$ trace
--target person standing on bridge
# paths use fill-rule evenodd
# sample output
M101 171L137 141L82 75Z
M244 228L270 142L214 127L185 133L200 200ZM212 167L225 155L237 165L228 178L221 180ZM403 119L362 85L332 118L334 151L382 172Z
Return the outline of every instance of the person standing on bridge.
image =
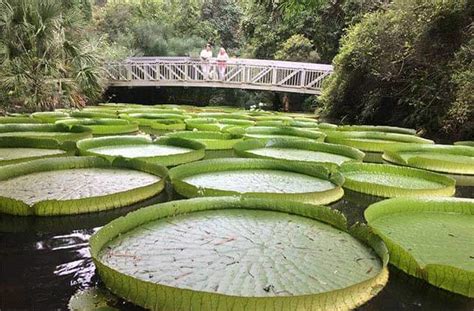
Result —
M212 48L210 44L207 44L203 50L201 51L200 56L202 63L201 67L203 74L205 80L208 80L209 76L210 66L211 68L210 61L212 57Z
M217 63L219 78L220 80L224 80L225 79L225 75L227 64L228 59L229 61L229 57L225 49L221 47L217 56Z

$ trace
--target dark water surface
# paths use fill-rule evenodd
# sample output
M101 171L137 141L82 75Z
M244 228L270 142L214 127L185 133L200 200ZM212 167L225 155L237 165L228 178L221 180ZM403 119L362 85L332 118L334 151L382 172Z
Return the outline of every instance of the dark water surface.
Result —
M86 215L62 217L16 217L0 214L0 310L67 310L68 300L79 290L95 287L104 288L97 275L89 253L88 242L91 235L101 227L115 218L124 215L132 210L148 205L178 198L168 187L167 191L152 199L134 206L107 212ZM407 275L391 266L388 284L380 294L358 309L361 310L474 310L474 300L436 288L423 281ZM330 206L343 212L350 222L362 221L364 210L368 204L379 199L346 191L344 198ZM474 198L474 187L460 187L456 196ZM142 310L138 307L119 301L114 307L123 310Z

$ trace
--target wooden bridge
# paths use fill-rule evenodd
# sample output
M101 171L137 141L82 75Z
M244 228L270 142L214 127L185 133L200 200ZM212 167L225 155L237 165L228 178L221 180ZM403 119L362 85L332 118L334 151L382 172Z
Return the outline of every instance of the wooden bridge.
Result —
M230 59L224 66L218 65L216 59L212 60L207 64L195 58L179 57L133 57L121 62L110 62L106 64L106 71L110 86L121 86L130 87L149 86L164 87L169 86L194 87L230 88L312 94L320 95L323 80L331 74L334 68L330 65L308 63L247 59ZM223 77L218 75L219 70L224 68ZM210 71L206 76L206 69Z

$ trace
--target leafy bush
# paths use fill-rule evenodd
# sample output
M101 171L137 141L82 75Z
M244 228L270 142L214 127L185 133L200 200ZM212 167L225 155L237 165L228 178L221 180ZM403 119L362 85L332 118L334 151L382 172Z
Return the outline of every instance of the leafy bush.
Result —
M279 60L299 61L312 62L316 62L320 60L318 53L314 49L312 41L301 34L295 34L288 39L282 44L280 48L275 54L275 58Z
M335 70L325 87L321 99L327 116L348 122L397 125L427 130L430 134L453 130L449 124L452 120L456 120L455 129L466 127L472 115L472 95L467 91L472 84L472 61L461 60L463 51L456 54L472 35L468 29L472 21L473 4L467 1L431 1L419 0L413 1L399 0L394 2L388 10L368 14L360 23L353 26L342 40L339 53L334 60Z
M14 107L18 110L43 110L61 106L74 107L83 106L86 102L98 98L103 90L101 62L98 52L98 45L85 37L86 29L80 6L75 6L73 1L47 0L0 0L0 82L1 96L5 106Z

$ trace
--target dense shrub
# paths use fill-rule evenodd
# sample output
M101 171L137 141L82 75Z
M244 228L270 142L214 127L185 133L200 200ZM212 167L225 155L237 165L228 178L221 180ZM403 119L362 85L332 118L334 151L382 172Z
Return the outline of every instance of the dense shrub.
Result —
M321 59L318 54L314 49L312 41L301 34L297 34L292 36L283 43L280 48L275 54L275 59L279 60L296 61L313 62L317 62Z
M472 1L465 0L453 1L401 0L394 2L388 10L368 14L360 23L353 26L342 40L339 54L334 58L335 72L326 85L321 99L327 116L348 122L376 124L390 124L417 128L432 133L446 132L467 134L466 128L470 123L472 136L472 43L468 43L472 36L471 30L473 7Z
M103 89L102 70L102 62L99 56L97 45L86 37L86 27L85 20L88 16L82 11L87 1L35 0L0 0L0 98L5 108L20 110L42 110L65 106L70 107L82 106L87 102L98 98L101 94Z

